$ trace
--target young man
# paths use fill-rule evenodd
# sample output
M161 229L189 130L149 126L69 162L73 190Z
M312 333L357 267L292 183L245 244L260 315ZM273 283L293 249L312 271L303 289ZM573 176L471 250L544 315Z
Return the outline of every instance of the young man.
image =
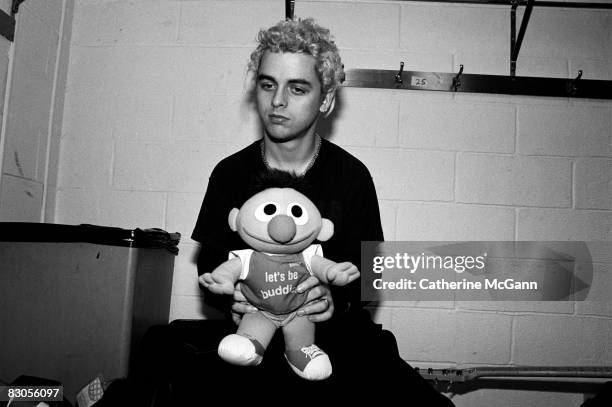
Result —
M334 237L322 244L324 255L333 261L360 264L360 242L369 240L382 241L383 235L375 188L369 171L360 161L339 147L321 137L316 131L319 119L333 110L337 89L344 77L343 67L336 46L328 30L316 25L312 19L283 21L259 33L257 49L251 55L249 69L253 76L255 101L262 128L262 138L220 162L213 171L193 235L194 240L201 242L198 270L199 274L211 271L226 259L229 251L247 247L227 225L227 215L232 208L239 208L252 192L249 187L256 175L274 169L292 172L302 177L305 187L304 193L313 201L323 216L334 222ZM361 306L359 280L344 287L327 287L312 277L297 289L309 290L308 301L299 312L317 323L317 340L328 353L335 370L330 378L321 382L307 382L290 373L282 355L282 345L268 347L263 364L255 368L235 367L222 367L243 378L254 392L259 387L267 390L272 383L274 390L289 397L311 391L326 390L337 400L358 400L367 393L380 399L395 400L420 400L428 406L453 404L436 392L398 356L394 336L375 325ZM233 306L235 321L241 314L254 311L237 289ZM410 387L409 396L397 391L400 386Z
M275 169L293 172L302 178L302 192L316 205L322 216L334 222L334 236L322 244L324 256L332 260L360 265L360 241L383 240L377 197L370 173L360 161L342 149L318 135L316 129L319 118L333 110L337 88L343 79L344 74L338 51L328 31L310 19L283 21L259 33L257 49L252 53L249 68L255 80L254 94L262 130L262 138L218 163L212 173L192 238L202 244L197 266L199 275L210 272L227 259L229 251L247 248L236 233L230 230L227 220L230 210L241 206L252 195L251 186L257 176ZM163 352L163 368L167 376L155 387L162 393L169 388L174 405L188 405L214 397L231 403L256 401L274 404L326 400L358 402L369 396L382 401L409 403L413 405L446 406L453 404L433 389L399 356L394 336L373 323L361 304L359 280L344 287L327 287L312 277L297 288L308 293L307 302L298 312L317 323L316 341L329 354L334 370L329 379L313 382L305 380L292 373L283 356L282 335L277 334L266 351L262 363L256 367L233 366L219 359L216 351L219 340L236 329L234 325L221 325L213 321L203 321L197 326L174 325L150 331L141 354L141 360ZM232 308L235 321L247 312L256 312L255 308L247 304L238 288ZM139 371L148 372L146 363Z

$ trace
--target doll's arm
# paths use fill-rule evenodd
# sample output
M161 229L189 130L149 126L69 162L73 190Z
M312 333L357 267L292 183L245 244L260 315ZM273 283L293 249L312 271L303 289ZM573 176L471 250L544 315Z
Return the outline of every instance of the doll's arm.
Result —
M220 265L211 273L204 273L199 279L202 285L214 293L232 295L234 292L234 287L240 276L242 269L242 263L240 257L235 257L226 261Z
M349 262L337 263L333 261L317 255L314 255L311 260L311 266L313 273L317 278L325 283L341 286L343 286L355 280L359 277L360 273L356 266Z

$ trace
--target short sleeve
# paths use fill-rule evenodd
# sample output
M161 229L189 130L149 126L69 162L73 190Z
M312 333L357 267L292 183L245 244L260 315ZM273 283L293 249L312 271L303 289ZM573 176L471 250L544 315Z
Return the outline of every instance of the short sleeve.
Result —
M228 259L232 259L237 257L240 258L242 265L242 269L241 274L239 279L244 280L248 275L251 255L254 251L251 249L245 249L241 250L235 250L229 252Z
M302 252L306 266L311 275L313 274L312 272L311 261L313 256L316 255L322 257L323 257L323 250L321 245L319 244L313 244L315 245L311 245Z

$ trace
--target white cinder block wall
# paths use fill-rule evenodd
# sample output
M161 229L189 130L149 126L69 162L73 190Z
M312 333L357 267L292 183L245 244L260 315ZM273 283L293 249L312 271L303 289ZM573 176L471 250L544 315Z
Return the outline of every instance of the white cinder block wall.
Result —
M64 223L93 223L124 227L160 227L184 234L175 268L171 319L210 317L215 314L202 307L194 263L195 243L189 239L212 167L219 159L254 140L255 117L244 97L246 64L257 30L284 18L284 1L146 1L76 0L61 152L56 221ZM378 190L387 240L610 240L612 236L612 103L599 100L421 92L344 88L341 93L330 139L346 148L369 165ZM463 366L471 364L532 364L551 365L612 364L612 314L609 264L595 264L597 284L590 297L599 303L386 303L375 312L377 319L396 334L403 358L418 366ZM466 73L509 74L510 7L379 1L297 1L295 9L298 16L311 16L334 31L346 68L397 69L403 60L407 70L455 72L462 63ZM585 79L612 80L612 12L597 10L534 9L516 69L520 76L574 77L581 68ZM454 398L457 406L519 405L578 406L583 397L573 394L483 390Z

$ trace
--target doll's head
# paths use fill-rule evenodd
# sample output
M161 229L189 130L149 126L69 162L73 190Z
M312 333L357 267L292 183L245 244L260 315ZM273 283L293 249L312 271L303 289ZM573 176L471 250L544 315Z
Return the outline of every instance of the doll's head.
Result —
M248 199L240 209L235 208L230 212L228 221L231 229L239 234L242 239L251 247L258 251L275 254L283 254L296 253L306 249L314 240L327 241L333 234L333 224L330 220L323 218L314 203L303 194L292 188L267 188Z

